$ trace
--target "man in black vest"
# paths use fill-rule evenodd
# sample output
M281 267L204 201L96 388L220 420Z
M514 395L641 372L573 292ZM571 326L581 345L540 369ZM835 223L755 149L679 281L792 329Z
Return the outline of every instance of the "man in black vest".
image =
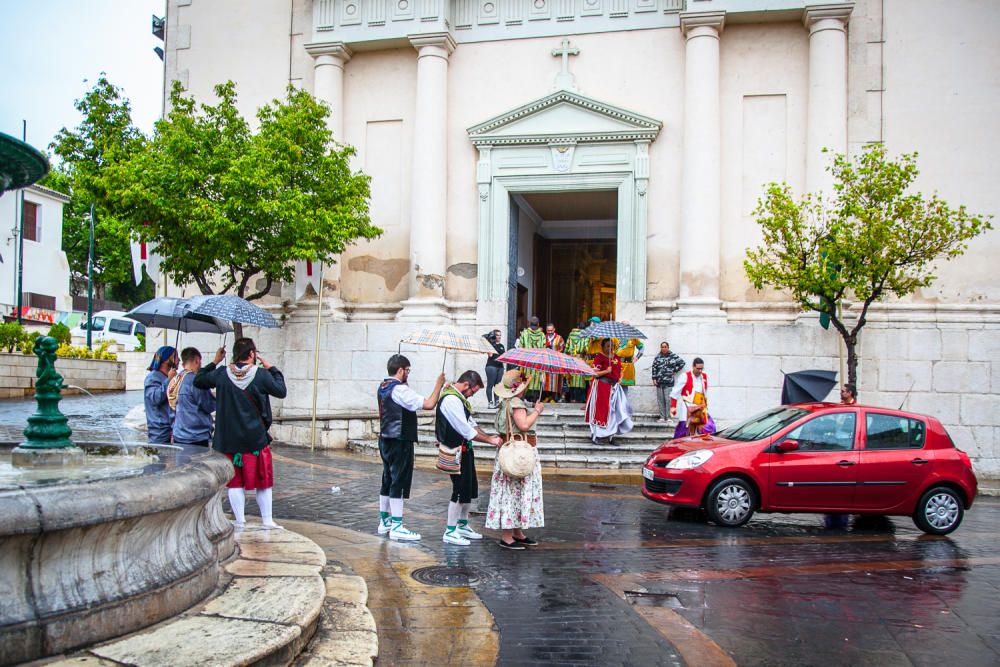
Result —
M435 405L445 380L443 372L438 377L432 394L426 398L420 396L407 385L410 369L410 361L403 355L397 354L390 357L387 364L387 377L378 388L377 397L380 419L379 451L383 462L383 473L379 498L380 516L378 535L388 534L392 540L415 541L421 538L420 534L406 529L402 524L404 499L409 498L414 462L414 444L417 439L417 410L431 410Z
M470 540L480 540L483 536L469 526L468 521L472 501L479 496L472 442L477 441L499 447L503 442L499 436L486 434L471 417L472 409L468 400L483 387L483 380L477 371L469 370L441 392L441 397L437 404L435 430L438 442L450 448L462 448L460 473L451 475L453 490L448 509L447 527L442 539L446 543L465 546L470 545Z

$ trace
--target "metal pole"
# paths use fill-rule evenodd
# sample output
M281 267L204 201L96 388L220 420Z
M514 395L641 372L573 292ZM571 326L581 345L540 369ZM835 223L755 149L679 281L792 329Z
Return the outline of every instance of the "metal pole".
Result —
M318 268L319 274L319 285L316 315L316 329L314 358L313 381L312 406L312 414L310 440L310 450L315 451L317 415L318 385L319 353L321 330L323 293L324 291L324 267L321 261Z
M18 324L22 324L23 290L23 264L24 242L24 189L19 190L19 199L20 213L19 218L17 276L16 287L16 312ZM26 120L22 120L22 141L26 142ZM37 237L37 218L36 220L36 239Z
M87 309L87 333L86 340L88 349L92 349L92 329L93 307L93 270L95 247L95 223L94 219L95 213L95 207L92 202L90 209L89 218L89 237L88 264L87 268L88 274Z

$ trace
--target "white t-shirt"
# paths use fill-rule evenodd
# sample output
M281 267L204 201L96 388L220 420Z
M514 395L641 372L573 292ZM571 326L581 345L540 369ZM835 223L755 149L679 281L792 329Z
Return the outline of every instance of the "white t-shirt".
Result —
M441 412L444 416L450 425L468 441L470 441L477 435L476 424L475 420L470 416L466 418L463 402L456 396L452 395L447 395L441 402Z
M393 401L405 409L415 412L423 408L424 399L406 384L401 383L395 386L390 394Z

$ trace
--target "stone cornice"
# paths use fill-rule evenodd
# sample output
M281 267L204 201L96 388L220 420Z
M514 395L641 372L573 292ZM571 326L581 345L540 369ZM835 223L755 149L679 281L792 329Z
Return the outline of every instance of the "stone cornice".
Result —
M654 140L662 126L661 122L593 99L571 91L562 90L551 94L467 129L471 141L475 146L492 145L562 144L583 143L635 141L639 140L650 141ZM567 103L614 119L635 126L632 128L592 133L577 133L571 132L513 135L497 135L497 130L509 124L528 117L562 103Z
M855 2L843 2L841 3L833 3L812 5L808 5L804 8L802 18L804 25L808 28L812 29L817 22L826 19L832 19L840 21L845 27L848 22L854 7Z
M306 50L313 58L325 55L330 55L340 59L345 62L351 59L353 52L343 41L332 41L330 42L315 42L304 45Z
M427 46L435 46L446 49L449 55L455 51L456 43L449 32L436 32L434 33L413 34L406 36L410 43L418 50L422 47Z
M726 11L715 11L713 12L682 12L680 15L680 26L682 34L687 36L690 31L696 28L703 27L715 28L720 34L724 27L726 15Z

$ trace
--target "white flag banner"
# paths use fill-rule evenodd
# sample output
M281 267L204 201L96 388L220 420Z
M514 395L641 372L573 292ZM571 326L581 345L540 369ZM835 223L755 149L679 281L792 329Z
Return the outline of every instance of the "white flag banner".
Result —
M321 276L320 273L321 264L306 260L296 262L295 273L295 299L300 301L306 293L309 286L311 286L314 294L318 294Z
M138 286L142 280L142 268L146 253L146 244L133 237L130 239L130 249L133 272L135 284Z
M156 246L151 242L145 243L145 254L144 261L147 273L155 285L159 283L160 277L160 269L161 257L156 251Z

